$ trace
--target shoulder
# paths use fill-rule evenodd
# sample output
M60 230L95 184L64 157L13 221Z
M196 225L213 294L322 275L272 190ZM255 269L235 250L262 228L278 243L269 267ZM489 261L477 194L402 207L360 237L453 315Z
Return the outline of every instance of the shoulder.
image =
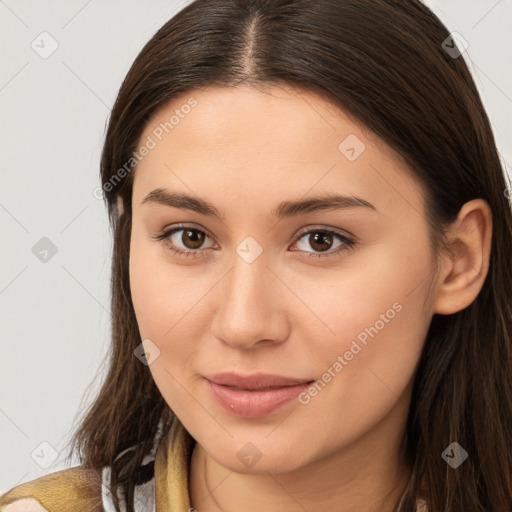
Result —
M49 474L28 482L18 485L0 497L0 512L68 512L68 510L93 512L102 510L101 485L101 474L85 466L78 466Z

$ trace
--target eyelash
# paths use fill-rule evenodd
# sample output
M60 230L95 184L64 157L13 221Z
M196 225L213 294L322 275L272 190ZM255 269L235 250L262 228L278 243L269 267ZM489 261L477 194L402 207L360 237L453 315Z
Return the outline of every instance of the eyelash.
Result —
M197 257L203 252L208 250L206 249L187 250L179 248L169 243L170 236L180 231L187 230L202 233L212 239L212 237L205 231L186 225L178 225L166 230L153 238L163 243L170 251L179 256L190 257ZM316 258L329 257L346 251L354 248L356 242L344 235L335 231L327 229L320 229L316 228L311 230L302 232L298 234L295 243L308 235L315 233L322 233L326 235L331 235L344 244L336 250L323 253L318 253L296 250L298 252L308 252L308 258Z

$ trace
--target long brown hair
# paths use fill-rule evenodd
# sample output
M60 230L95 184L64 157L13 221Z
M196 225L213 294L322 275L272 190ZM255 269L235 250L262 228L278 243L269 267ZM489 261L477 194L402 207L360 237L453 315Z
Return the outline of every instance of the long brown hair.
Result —
M430 512L502 512L512 510L512 264L512 217L502 165L487 116L463 55L457 56L445 49L450 32L428 8L417 0L195 0L166 23L142 49L123 82L110 117L101 162L101 178L114 238L111 291L112 343L108 373L97 398L86 413L72 442L82 461L96 470L112 465L113 486L122 485L130 503L140 463L149 450L161 415L167 423L173 415L154 383L149 370L132 354L141 341L131 299L128 269L130 244L132 182L137 163L133 156L142 133L154 112L179 94L210 86L234 87L242 83L256 86L265 84L288 85L320 94L354 116L405 157L427 190L428 216L433 241L441 239L443 230L453 221L464 203L477 197L488 201L494 218L490 267L481 292L471 305L454 315L434 315L413 384L413 396L404 439L405 453L413 474L395 511L410 512L420 496L425 499ZM470 454L467 460L454 470L440 455L455 440ZM116 462L116 456L133 444L138 447ZM124 213L118 212L117 195L123 198ZM122 463L128 468L120 473Z

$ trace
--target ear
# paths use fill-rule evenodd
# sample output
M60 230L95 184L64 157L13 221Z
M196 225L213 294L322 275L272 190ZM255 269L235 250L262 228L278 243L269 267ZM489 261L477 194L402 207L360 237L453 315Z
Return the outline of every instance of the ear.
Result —
M119 217L123 214L124 210L124 203L122 197L118 193L117 198L117 207L118 217Z
M441 255L440 270L437 286L437 291L433 306L435 313L446 315L455 313L469 306L475 299L482 288L489 269L492 234L492 213L487 202L482 199L475 199L464 204L455 220L447 232L448 252Z

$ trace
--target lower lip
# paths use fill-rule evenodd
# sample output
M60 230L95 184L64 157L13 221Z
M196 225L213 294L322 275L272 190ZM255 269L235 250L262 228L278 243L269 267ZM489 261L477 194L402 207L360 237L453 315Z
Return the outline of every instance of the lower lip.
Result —
M206 382L216 401L227 411L233 414L244 417L253 418L266 416L296 397L311 385L311 381L295 385L279 387L265 390L254 390L254 391L238 389L232 387L216 384L206 379Z

